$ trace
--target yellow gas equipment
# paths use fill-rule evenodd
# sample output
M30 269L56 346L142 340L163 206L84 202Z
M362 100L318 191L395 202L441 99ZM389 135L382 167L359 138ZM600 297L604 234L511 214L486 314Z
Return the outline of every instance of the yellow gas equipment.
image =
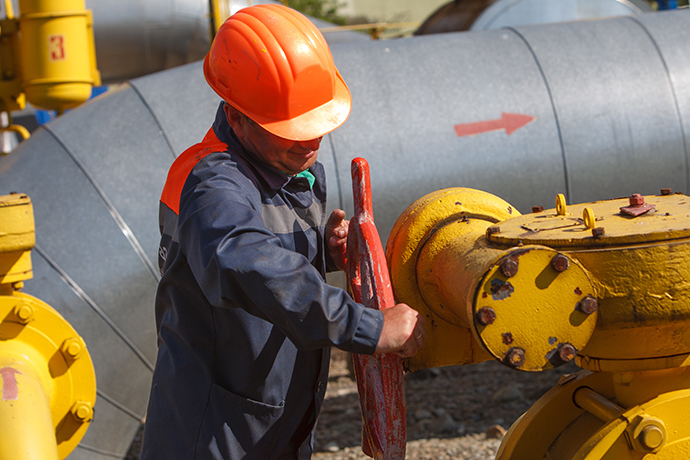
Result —
M96 395L96 386L94 368L84 341L57 311L37 298L20 292L24 280L32 278L30 252L35 243L33 213L30 200L25 194L0 195L0 428L0 460L63 459L75 448L85 433L92 419Z
M521 215L508 203L492 195L472 189L456 188L433 192L411 205L397 221L389 237L386 253L396 298L426 315L427 344L417 356L406 361L411 370L448 365L477 363L493 358L514 369L539 372L572 361L585 370L566 376L511 427L498 451L498 460L690 459L690 309L690 197L664 189L659 196L634 195L628 198L566 206L564 196L558 195L554 210L533 209L533 214Z
M15 17L11 0L4 0L5 19L0 20L0 113L23 109L27 100L36 107L61 113L88 100L93 86L100 85L100 73L96 70L95 48L93 36L91 12L85 8L84 0L19 0L20 17ZM9 126L1 129L15 131L27 138L29 133L20 126L14 125L10 122Z

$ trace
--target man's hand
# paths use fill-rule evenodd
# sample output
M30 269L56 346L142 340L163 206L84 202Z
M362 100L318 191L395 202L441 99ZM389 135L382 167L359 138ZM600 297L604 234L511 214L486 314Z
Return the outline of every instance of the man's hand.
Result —
M338 269L343 270L341 254L346 250L346 245L349 225L349 221L345 219L345 211L336 208L330 215L325 228L325 236L330 256L335 263Z
M419 313L407 305L402 303L389 308L382 309L384 320L382 332L376 349L376 353L393 353L403 357L410 357L416 355L419 349L424 345L426 333L424 326L426 320Z

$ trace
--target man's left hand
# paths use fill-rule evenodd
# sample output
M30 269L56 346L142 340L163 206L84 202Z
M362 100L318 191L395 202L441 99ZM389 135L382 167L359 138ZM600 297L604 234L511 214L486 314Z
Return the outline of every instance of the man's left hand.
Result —
M336 209L330 215L325 228L325 235L330 256L335 263L338 269L343 270L341 254L346 251L346 247L349 224L349 221L345 219L346 212L340 209Z

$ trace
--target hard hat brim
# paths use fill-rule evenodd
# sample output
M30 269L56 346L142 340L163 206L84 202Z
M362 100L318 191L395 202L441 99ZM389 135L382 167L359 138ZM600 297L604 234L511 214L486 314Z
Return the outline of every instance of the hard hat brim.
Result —
M336 70L334 97L326 103L302 114L289 119L279 120L263 117L225 99L222 95L227 93L227 89L217 80L209 78L209 55L207 55L203 63L206 80L213 90L228 103L261 126L270 133L282 138L297 141L306 141L319 138L334 130L343 124L350 114L352 101L350 92L340 73Z
M319 138L333 131L345 122L351 111L352 101L350 92L339 72L336 69L335 89L334 96L332 100L303 114L287 120L263 120L255 118L248 114L252 119L269 132L281 138L298 141L306 141Z

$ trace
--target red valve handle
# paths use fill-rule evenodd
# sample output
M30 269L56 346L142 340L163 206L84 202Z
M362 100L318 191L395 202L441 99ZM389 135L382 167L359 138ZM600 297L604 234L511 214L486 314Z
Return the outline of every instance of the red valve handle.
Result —
M362 439L362 449L365 454L378 460L404 460L406 447L406 416L403 371L401 358L393 354L362 355L354 354L353 358L363 420ZM343 260L351 295L357 301L369 308L382 309L394 306L395 304L384 252L379 235L373 220L369 166L364 158L355 158L351 165L355 213L350 221L347 244L347 253Z

